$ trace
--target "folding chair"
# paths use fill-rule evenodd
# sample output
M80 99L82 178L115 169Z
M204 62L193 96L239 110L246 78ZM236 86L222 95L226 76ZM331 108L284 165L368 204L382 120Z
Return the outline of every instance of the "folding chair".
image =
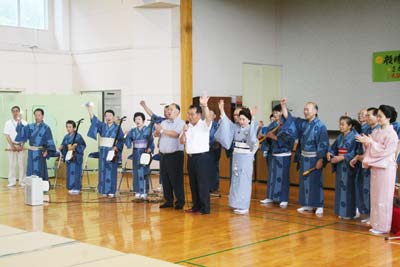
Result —
M90 168L88 167L88 163L89 159L98 159L99 157L99 152L90 152L86 157L85 162L85 166L83 170L82 169L82 174L83 176L86 171L87 183L87 187L82 188L82 190L91 191L96 191L96 186L92 186L90 182L90 177L89 173L94 173L98 172L98 168Z
M124 164L119 171L121 174L121 178L118 187L118 191L120 194L125 193L130 193L134 191L132 190L130 190L129 181L129 177L130 176L126 175L132 173L133 168L127 168L127 164L129 160L133 161L133 155L131 154L127 159ZM127 192L121 192L121 190L120 189L124 178L125 176L126 183L128 190Z

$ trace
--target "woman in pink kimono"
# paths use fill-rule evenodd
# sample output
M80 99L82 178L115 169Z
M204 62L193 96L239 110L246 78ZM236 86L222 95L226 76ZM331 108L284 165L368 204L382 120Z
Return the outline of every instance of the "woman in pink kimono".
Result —
M390 232L392 219L394 191L396 175L396 153L398 138L391 123L396 121L397 113L393 107L385 105L380 105L378 112L377 119L381 128L373 131L371 135L357 135L356 140L364 145L364 158L362 162L363 168L371 167L371 190L370 188L371 214L370 221L372 229L369 230L375 234L384 234Z

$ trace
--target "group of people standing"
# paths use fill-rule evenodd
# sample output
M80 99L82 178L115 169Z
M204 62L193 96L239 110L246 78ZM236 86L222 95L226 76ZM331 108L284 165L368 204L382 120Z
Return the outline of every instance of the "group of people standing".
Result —
M318 105L312 101L305 104L303 118L296 118L288 111L286 99L282 99L279 105L275 106L270 117L271 123L263 128L254 118L257 108L252 109L241 107L235 108L232 122L225 113L223 99L219 103L220 121L215 120L216 114L208 108L209 96L200 96L200 105L191 105L188 110L188 122L180 119L180 106L174 103L165 107L163 116L157 116L142 100L140 104L151 119L150 125L145 125L146 118L143 112L134 113L133 119L136 127L125 133L121 127L123 119L117 125L113 110L105 110L103 122L94 115L92 106L87 105L91 123L87 136L99 141L99 173L98 192L105 197L115 198L118 168L124 146L132 149L134 194L136 198L146 199L149 188L149 165L142 163L141 158L144 153L152 154L155 148L154 137L158 137L160 164L160 180L165 201L159 208L184 209L185 197L183 167L185 150L188 157L187 163L192 200L192 206L184 212L199 214L210 214L210 192L219 191L219 158L223 147L230 159L230 181L229 204L235 214L247 214L250 207L254 156L260 145L268 164L268 185L265 199L261 200L262 204L279 203L280 207L286 208L289 202L290 170L293 149L295 148L294 160L298 165L300 181L299 186L299 212L313 211L319 216L324 213L323 170L326 164L331 163L332 169L336 173L335 214L344 219L359 217L360 213L365 215L363 222L370 223L374 233L387 233L390 229L393 196L397 165L396 160L399 150L400 125L396 122L397 114L394 108L386 105L361 111L357 122L346 115L340 117L339 122L340 133L334 143L330 146L327 128L318 116ZM83 155L86 145L83 136L76 131L76 123L71 120L66 122L66 134L58 151L55 146L50 127L43 122L44 112L41 108L34 110L35 123L28 124L21 119L19 106L11 109L13 118L7 122L4 130L8 143L9 163L9 187L16 186L15 163L19 162L19 184L24 186L24 143L29 142L26 176L36 175L48 181L46 159L61 153L67 164L67 187L70 194L79 194L81 189Z
M325 126L318 117L318 106L312 102L306 104L304 108L304 119L294 118L288 111L285 98L280 104L273 108L272 121L269 125L260 130L259 137L264 138L261 148L267 160L268 168L268 186L266 199L261 200L262 204L279 202L281 207L287 207L289 197L289 170L294 141L298 140L295 151L294 160L298 165L300 181L299 188L299 202L301 207L296 210L300 212L314 211L317 216L322 215L324 210L323 177L322 169L329 163L336 174L335 198L334 213L342 219L350 219L364 216L362 222L372 225L371 232L377 234L390 232L392 215L394 191L400 148L400 124L396 122L397 112L392 106L384 105L361 110L357 120L351 118L346 114L339 118L339 126L340 134L330 146L327 130Z

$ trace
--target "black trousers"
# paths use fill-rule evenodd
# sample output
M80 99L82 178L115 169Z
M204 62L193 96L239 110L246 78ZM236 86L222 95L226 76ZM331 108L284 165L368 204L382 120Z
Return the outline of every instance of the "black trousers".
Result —
M168 154L162 154L160 164L164 197L167 204L173 204L174 198L174 193L176 199L175 206L184 206L185 202L183 172L183 162L184 160L183 151L178 151Z
M208 152L205 153L188 155L188 172L190 181L190 185L192 197L192 203L193 201L192 209L199 211L205 214L210 213L210 196L209 192L210 188L209 184L210 184L209 170L210 160L210 156Z

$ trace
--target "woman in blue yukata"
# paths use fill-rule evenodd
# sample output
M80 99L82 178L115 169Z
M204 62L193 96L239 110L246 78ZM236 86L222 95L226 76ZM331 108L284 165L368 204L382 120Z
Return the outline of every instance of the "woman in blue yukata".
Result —
M97 134L100 134L99 155L99 175L98 192L104 197L114 198L116 193L117 175L118 162L120 161L122 153L124 134L118 125L114 121L114 110L106 110L104 113L105 122L100 121L93 113L93 108L91 105L87 105L88 110L91 120L91 124L87 136L97 141ZM108 160L107 157L111 150L115 151L117 156L114 160Z
M327 160L332 163L332 171L336 173L336 182L334 212L339 218L350 219L356 216L356 187L355 189L356 181L356 169L350 165L350 161L355 157L357 149L357 145L355 137L358 133L354 128L355 123L349 116L342 116L339 120L339 124L340 134L330 148L327 154Z
M125 143L127 148L131 148L133 144L132 160L133 160L132 167L133 165L133 179L135 198L143 199L147 199L147 195L149 190L149 166L140 164L140 160L142 153L152 153L154 149L154 139L152 133L153 122L146 126L144 124L145 120L145 116L142 112L138 112L134 114L134 121L137 127L130 130L126 137Z
M233 143L233 149L231 169L231 181L229 197L229 206L233 209L235 214L247 214L250 206L252 186L252 181L254 154L256 153L259 143L258 144L257 133L258 123L252 119L254 114L247 108L242 108L239 114L239 124L236 124L229 120L224 111L224 101L220 99L219 106L221 117L220 125L215 135L216 140L226 149L230 149Z
M266 199L259 201L263 204L269 204L277 201L282 209L288 207L290 182L290 168L292 152L295 140L297 137L297 129L292 117L286 118L282 116L282 109L280 103L273 108L273 114L276 119L275 123L270 123L274 126L268 128L265 134L267 139L270 140L270 152L268 168L268 183Z
M79 194L81 190L82 184L82 168L84 152L86 144L83 138L80 134L76 132L76 123L72 120L68 120L66 123L66 127L67 133L65 136L59 149L62 154L67 166L67 173L66 177L67 179L66 186L70 195ZM69 148L74 152L72 158L68 159L66 158Z

